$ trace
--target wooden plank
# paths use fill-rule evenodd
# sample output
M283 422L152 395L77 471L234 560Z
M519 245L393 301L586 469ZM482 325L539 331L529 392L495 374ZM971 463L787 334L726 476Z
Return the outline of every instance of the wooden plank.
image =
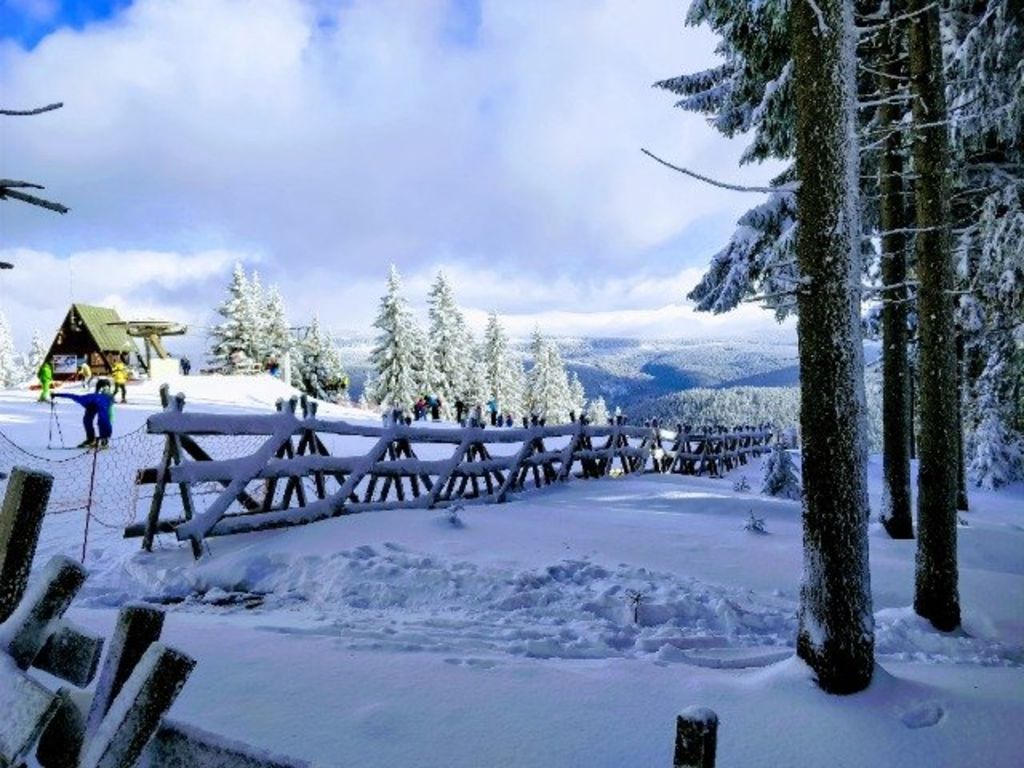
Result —
M104 644L103 638L73 625L65 618L57 622L55 631L48 636L42 648L32 662L32 666L82 688L90 684L96 673Z
M128 768L134 766L146 744L157 731L162 716L171 706L195 666L195 661L187 655L157 642L149 646L114 700L91 740L87 742L79 762L80 768Z
M20 765L22 760L28 756L31 749L48 723L55 715L60 705L58 696L27 676L8 659L0 655L0 766Z
M170 437L165 440L165 446L156 481L156 485L149 509L142 545L146 551L152 551L152 545L159 523L159 517L167 483L169 479L172 451Z
M64 686L57 690L58 708L40 735L36 751L37 763L44 768L77 768L78 758L84 738L84 717L81 700L89 695L83 691L72 691Z
M204 730L193 725L164 718L155 736L145 751L143 759L148 768L193 768L197 766L204 768L317 768L312 762L275 754Z
M223 491L205 511L196 515L193 519L176 529L175 533L179 540L191 540L194 555L198 558L201 553L201 539L224 515L233 500L243 493L248 483L252 478L250 472L231 480ZM255 467L263 466L276 451L292 435L295 418L289 414L279 414L289 420L275 422L279 429L263 443L249 459ZM185 414L174 414L180 416Z
M160 638L165 615L163 611L148 605L130 604L121 607L101 673L86 717L85 730L90 739L95 733L114 700L147 649Z
M179 438L180 447L196 461L209 462L213 461L212 457L195 442L190 436L182 434ZM249 494L243 491L235 499L250 511L257 511L261 509L261 504L250 496ZM213 480L219 483L226 488L231 478L212 478Z
M52 632L57 628L56 624L68 607L87 577L87 570L77 562L63 555L56 555L44 567L40 580L29 590L19 605L4 624L0 626L0 650L5 650L20 669L28 669Z
M52 475L18 466L13 468L7 481L7 487L0 511L0 624L12 614L24 595L32 562L36 551L39 535L53 483Z

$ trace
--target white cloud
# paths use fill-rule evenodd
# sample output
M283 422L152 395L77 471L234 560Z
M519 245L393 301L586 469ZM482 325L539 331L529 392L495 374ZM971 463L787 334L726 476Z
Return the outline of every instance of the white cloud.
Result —
M0 259L16 264L14 269L0 272L0 305L11 325L19 348L26 347L35 328L45 337L54 333L72 301L114 307L124 319L156 318L185 323L191 328L189 338L172 342L172 348L184 342L188 353L199 356L206 347L206 332L217 319L213 309L224 299L234 262L242 262L248 271L264 269L258 254L223 249L190 253L104 250L75 252L68 258L58 258L52 253L22 249L0 250ZM745 305L726 315L697 314L683 298L700 277L701 269L687 268L659 279L628 274L606 280L584 281L565 276L543 281L523 272L507 272L469 267L452 262L442 265L474 331L481 335L489 312L498 312L507 330L516 337L527 337L537 325L551 336L614 336L660 338L719 338L764 335L793 337L794 323L776 324L769 313L754 305ZM370 277L335 272L301 272L296 279L279 283L293 325L307 324L315 311L327 327L341 333L369 334L385 284L385 270ZM426 325L426 297L438 267L430 266L403 273L403 292L422 323Z
M718 139L699 117L672 109L673 96L649 87L656 80L710 65L712 41L706 33L683 27L680 2L484 0L476 39L453 42L446 30L449 1L354 0L343 3L284 0L138 0L110 21L53 33L31 51L0 45L0 89L12 104L67 102L64 110L4 124L0 163L6 176L46 183L48 196L73 208L65 217L14 203L0 203L0 242L51 254L54 273L71 253L80 300L119 299L135 309L207 311L219 300L226 280L213 275L239 253L282 289L291 306L314 310L339 327L368 327L389 261L425 285L442 264L452 272L466 306L532 317L544 309L560 322L588 325L579 313L633 311L636 326L657 326L642 313L682 300L680 269L706 263L708 243L725 237L731 220L753 201L676 176L640 154L641 145L712 175L762 181L775 169L734 170L741 146ZM62 280L39 299L58 315L68 303ZM90 269L107 278L93 285L77 275ZM35 272L19 265L9 285Z
M52 253L25 249L0 250L0 260L15 264L14 269L0 272L0 305L11 325L18 345L24 348L36 328L45 337L52 335L57 329L71 303L83 303L116 308L123 319L158 318L193 324L206 322L213 308L220 301L235 261L257 263L258 256L239 252L217 250L189 253L103 250L74 252L69 258L59 258Z

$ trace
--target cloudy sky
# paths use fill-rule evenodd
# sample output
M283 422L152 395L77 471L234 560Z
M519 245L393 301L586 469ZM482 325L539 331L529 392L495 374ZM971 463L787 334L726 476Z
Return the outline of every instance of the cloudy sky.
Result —
M293 324L305 324L314 311L333 330L369 331L390 262L399 266L411 304L421 309L432 277L443 267L472 321L481 327L487 312L496 310L515 334L527 334L537 323L549 335L723 337L776 332L771 316L751 306L719 319L693 313L683 298L752 198L689 181L642 156L641 147L710 175L748 183L765 182L774 168L735 168L743 143L721 140L700 118L673 108L673 95L650 87L655 80L714 65L712 36L684 26L685 0L0 0L0 103L18 110L63 100L64 109L34 117L0 118L0 176L45 184L45 195L73 209L65 216L10 201L0 203L0 258L17 266L0 274L0 304L23 345L35 327L50 335L71 301L115 306L123 316L173 318L201 329L212 322L236 260L281 289Z

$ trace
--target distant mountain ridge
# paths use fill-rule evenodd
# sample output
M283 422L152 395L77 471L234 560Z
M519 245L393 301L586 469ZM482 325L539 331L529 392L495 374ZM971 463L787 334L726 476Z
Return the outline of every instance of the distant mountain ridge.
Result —
M662 397L670 397L682 390L698 388L753 387L796 387L799 383L797 343L790 341L708 340L654 340L610 337L579 338L551 338L557 345L569 369L578 375L589 398L601 396L611 408L616 406L639 417L662 410L653 404ZM359 398L369 370L369 354L373 344L372 336L347 334L336 338L350 376L352 397ZM531 363L528 340L517 340L512 345L524 355L528 368Z

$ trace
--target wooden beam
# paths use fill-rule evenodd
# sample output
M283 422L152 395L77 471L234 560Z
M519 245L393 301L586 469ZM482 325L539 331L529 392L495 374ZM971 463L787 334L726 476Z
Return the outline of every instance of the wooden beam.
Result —
M163 611L147 605L131 604L121 607L105 660L86 719L85 728L86 735L91 738L95 733L114 700L147 649L160 638L165 615Z
M53 483L53 475L21 467L14 467L7 481L7 486L0 512L0 623L5 621L15 609L24 595L32 562L36 551L39 535Z
M0 626L0 650L5 650L20 669L27 669L56 628L56 624L68 607L87 577L87 570L76 561L62 555L55 555L44 567L40 580L29 590L19 605L4 624Z
M87 742L79 762L80 768L129 768L135 765L146 744L157 731L162 716L171 706L195 666L195 661L185 654L156 642L149 646L115 698L97 730L93 739Z
M96 673L104 644L103 638L73 625L66 619L61 619L56 624L56 628L47 638L43 646L32 662L32 666L82 688L90 684Z
M55 715L61 703L56 695L12 665L0 662L0 765L7 766L21 765L24 758L28 757L31 750L48 723Z

